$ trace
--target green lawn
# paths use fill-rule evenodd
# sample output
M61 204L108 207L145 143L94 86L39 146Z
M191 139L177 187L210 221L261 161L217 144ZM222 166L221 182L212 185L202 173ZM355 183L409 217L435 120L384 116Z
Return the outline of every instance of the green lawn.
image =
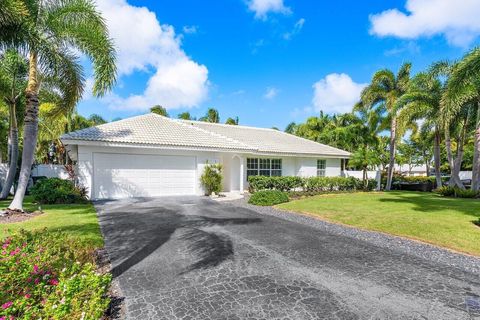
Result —
M92 204L86 204L50 205L42 205L43 214L22 222L4 224L0 223L0 240L15 230L24 229L30 230L37 229L48 228L55 231L64 232L72 236L77 237L86 243L86 245L91 246L95 248L103 246L103 239L101 235L96 212ZM33 211L38 209L38 205L33 204L31 198L27 197L24 204L24 209L28 211ZM10 201L0 201L0 209L6 208L9 205Z
M325 220L357 227L415 239L469 254L480 256L480 228L473 223L480 217L480 200L470 199L461 199L441 197L433 193L407 192L373 192L371 193L358 193L321 195L294 201L276 206L277 208L313 215Z

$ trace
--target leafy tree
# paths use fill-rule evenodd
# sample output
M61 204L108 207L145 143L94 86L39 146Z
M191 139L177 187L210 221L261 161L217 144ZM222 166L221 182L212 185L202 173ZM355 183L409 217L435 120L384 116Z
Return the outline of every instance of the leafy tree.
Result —
M153 113L166 117L169 117L169 115L166 109L160 105L156 105L150 109L150 112Z
M361 98L361 105L366 108L377 109L382 113L386 113L390 121L390 144L389 146L390 158L387 175L387 183L385 189L390 191L391 187L394 169L398 130L397 117L398 115L397 100L407 91L410 78L411 63L404 63L400 68L397 74L387 69L380 70L375 73L370 84L362 91Z
M115 52L104 21L91 0L56 0L48 1L32 0L25 3L26 15L19 19L10 20L2 29L0 37L0 45L4 47L11 47L20 48L28 54L29 66L26 93L26 107L24 125L22 163L18 186L15 196L8 208L22 211L23 200L31 172L37 140L38 130L38 111L40 100L39 92L41 87L55 86L62 102L61 107L73 110L83 91L84 85L83 69L77 56L72 49L77 50L90 58L93 64L94 76L93 94L100 97L113 86L116 77Z
M178 115L178 119L189 120L193 120L193 118L191 116L189 112L183 112Z
M220 122L219 111L213 108L209 108L207 111L206 115L200 118L199 121L214 123L218 123Z
M107 122L104 118L97 114L91 114L88 118L88 120L93 124L91 125L95 126L107 123Z
M239 123L239 118L237 117L234 119L230 117L226 120L225 124L230 125L238 125Z
M292 123L289 123L285 129L285 132L291 134L295 134L296 132L297 126L295 122L290 122Z
M9 136L8 143L9 165L7 175L2 189L0 195L0 199L6 199L9 194L15 178L17 171L19 152L18 117L23 111L24 107L24 103L23 96L26 85L27 70L28 66L24 58L14 50L10 49L3 53L0 59L0 95L3 99L4 103L8 106L9 116Z

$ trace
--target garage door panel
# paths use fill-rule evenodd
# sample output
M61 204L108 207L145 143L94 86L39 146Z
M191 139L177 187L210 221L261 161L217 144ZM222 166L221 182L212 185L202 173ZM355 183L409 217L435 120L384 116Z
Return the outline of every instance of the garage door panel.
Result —
M94 178L95 198L119 198L149 196L178 195L188 195L195 194L195 157L179 156L135 155L98 153L94 153L94 165L95 171Z

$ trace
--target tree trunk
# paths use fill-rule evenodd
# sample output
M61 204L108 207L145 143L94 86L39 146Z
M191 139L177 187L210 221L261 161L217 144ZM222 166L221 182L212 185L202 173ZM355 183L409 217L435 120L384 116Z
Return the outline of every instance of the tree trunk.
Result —
M435 172L436 182L437 188L443 187L442 186L442 181L440 169L441 156L440 145L440 133L437 127L435 127L434 148L434 160Z
M463 183L461 181L456 170L455 169L455 164L456 162L453 156L451 146L451 141L448 126L445 130L445 142L448 160L451 171L451 174L449 182L449 186L456 186L460 188L464 189Z
M477 112L475 125L477 126L475 128L474 147L473 165L472 170L472 189L476 191L480 190L480 100L477 103Z
M22 161L17 189L14 198L9 207L9 209L23 211L23 201L30 177L33 163L37 140L38 130L38 110L39 106L38 93L39 88L37 64L37 56L35 52L30 52L29 61L29 77L26 92L26 106L24 122L24 136L22 157Z
M392 119L391 123L390 146L390 158L388 170L387 175L387 181L385 189L387 191L391 190L392 183L394 170L395 161L396 145L396 131L397 121L395 116L393 116Z
M7 175L5 181L4 185L0 194L0 199L3 200L8 197L16 175L18 158L18 150L19 146L18 141L18 130L17 123L15 101L10 108L10 147L9 145L10 151L9 166Z

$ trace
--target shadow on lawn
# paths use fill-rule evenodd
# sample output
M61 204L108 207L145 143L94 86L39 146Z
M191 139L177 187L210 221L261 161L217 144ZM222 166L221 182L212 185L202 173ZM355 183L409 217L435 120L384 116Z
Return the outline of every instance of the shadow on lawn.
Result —
M179 239L185 241L191 255L195 262L179 273L183 274L193 270L214 267L226 260L233 255L233 245L231 240L228 236L208 230L209 227L231 225L243 225L262 222L260 218L236 217L229 218L210 217L208 208L201 215L183 214L181 208L172 209L160 205L154 206L124 205L123 207L115 206L115 203L109 203L116 209L103 212L99 217L101 228L106 240L111 261L113 266L112 273L114 277L118 277L135 265L142 261L163 245L168 242L175 231L183 229ZM211 214L216 214L212 210Z
M413 210L432 213L437 211L440 212L447 209L475 217L480 218L480 201L476 199L468 199L444 197L431 193L421 192L397 191L391 191L386 194L396 197L380 198L379 202L404 204L409 203L414 205Z

